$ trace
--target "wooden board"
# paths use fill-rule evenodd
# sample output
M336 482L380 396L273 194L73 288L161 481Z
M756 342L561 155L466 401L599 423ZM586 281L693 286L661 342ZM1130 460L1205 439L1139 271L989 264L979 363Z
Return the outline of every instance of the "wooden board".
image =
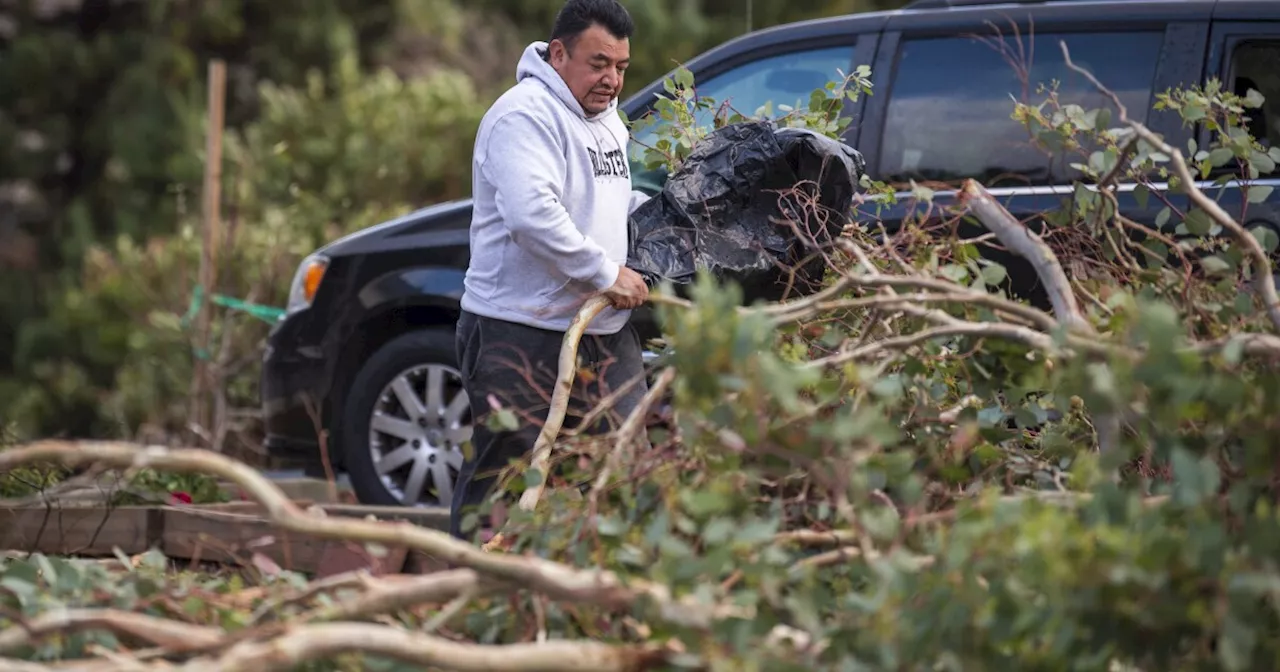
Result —
M249 565L255 553L261 553L284 569L311 573L317 567L326 541L280 529L260 515L256 506L214 505L173 507L164 511L160 550L168 557L189 559L193 562L209 562Z
M47 554L99 556L111 555L116 547L127 554L143 553L159 541L158 535L151 533L163 516L159 509L145 506L97 507L55 506L0 508L0 548L27 552L38 551Z
M171 559L249 565L257 552L284 569L308 573L328 573L366 565L376 573L401 570L408 554L405 548L391 548L384 554L371 554L359 544L325 540L280 529L264 517L260 506L252 502L236 502L221 504L178 506L128 506L116 507L63 505L13 508L0 508L0 549L53 555L110 556L116 548L130 556L156 547ZM318 503L298 501L300 507L319 506L328 516L373 517L382 520L403 520L434 529L448 530L448 510Z

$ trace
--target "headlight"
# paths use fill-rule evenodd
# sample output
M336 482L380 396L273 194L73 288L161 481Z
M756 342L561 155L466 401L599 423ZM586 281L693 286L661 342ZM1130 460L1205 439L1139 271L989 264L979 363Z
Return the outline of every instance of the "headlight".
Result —
M322 255L312 254L303 260L296 271L291 283L286 312L290 314L303 310L311 305L329 264L329 260Z

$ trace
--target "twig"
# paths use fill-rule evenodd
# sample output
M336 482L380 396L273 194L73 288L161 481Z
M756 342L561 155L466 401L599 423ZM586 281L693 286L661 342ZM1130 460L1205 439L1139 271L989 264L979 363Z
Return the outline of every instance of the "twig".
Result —
M805 362L804 367L831 367L881 354L887 351L902 350L938 338L962 336L997 338L1019 342L1055 356L1064 354L1050 336L1019 325L957 321L956 325L941 326L873 342L858 348Z
M838 564L860 558L875 560L883 556L875 551L869 552L860 546L843 546L835 549L803 558L791 566L791 573L799 573L805 569L823 567ZM913 555L907 557L915 569L924 569L932 566L936 561L936 557L925 555Z
M209 299L202 304L196 318L196 347L199 352L204 353L209 345L212 309L212 297L216 283L216 244L218 232L224 116L225 108L226 70L224 61L214 59L209 64L206 152L203 191L203 219L199 279L200 285ZM196 359L191 391L189 424L201 432L208 432L209 426L208 408L205 404L205 394L209 388L209 362L202 357Z
M645 381L646 377L645 373L641 372L612 390L585 414L575 428L560 432L566 436L576 436L587 431L606 413L613 409L617 402L627 394L635 387Z
M609 455L604 466L600 471L589 495L589 500L594 504L607 482L612 472L632 454L631 448L638 433L642 431L647 413L657 399L661 397L675 378L675 368L667 367L659 375L653 386L649 389L637 406L633 409L617 432L617 439L614 448Z
M369 590L348 601L308 612L297 618L297 622L352 620L371 614L392 612L409 608L419 604L440 603L470 592L476 592L480 584L480 577L475 571L468 569L455 569L394 581L376 579Z
M274 600L266 601L256 609L249 620L249 624L256 624L260 622L273 612L286 606L305 602L319 595L338 591L345 588L360 587L367 587L372 580L372 576L367 569L360 569L334 575L308 583L303 589L297 592Z
M840 530L820 531L803 529L782 532L775 535L774 542L783 544L794 543L806 546L841 545L851 544L858 536L857 532L850 530Z
M447 624L451 620L477 595L474 586L457 595L449 602L422 627L423 634L430 634Z

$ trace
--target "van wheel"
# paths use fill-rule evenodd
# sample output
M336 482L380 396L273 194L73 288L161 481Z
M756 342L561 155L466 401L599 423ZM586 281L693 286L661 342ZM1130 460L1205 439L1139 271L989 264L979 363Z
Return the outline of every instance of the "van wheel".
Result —
M345 466L358 500L364 504L399 506L449 506L463 459L463 446L471 440L472 426L470 407L456 364L452 330L434 329L414 331L393 339L377 350L356 375L342 415L342 442Z

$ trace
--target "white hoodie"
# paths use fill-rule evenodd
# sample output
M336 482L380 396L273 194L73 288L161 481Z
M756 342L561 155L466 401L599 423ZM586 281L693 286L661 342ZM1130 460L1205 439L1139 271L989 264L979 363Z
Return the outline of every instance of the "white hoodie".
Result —
M628 215L648 197L632 189L627 155L629 134L618 113L616 99L600 114L588 117L559 74L542 57L548 44L536 41L526 48L517 68L517 84L499 98L482 119L476 139L473 162L474 208L470 232L470 261L460 306L471 313L563 332L586 299L613 285L628 256ZM587 334L614 334L626 325L630 312L608 308L590 323Z

